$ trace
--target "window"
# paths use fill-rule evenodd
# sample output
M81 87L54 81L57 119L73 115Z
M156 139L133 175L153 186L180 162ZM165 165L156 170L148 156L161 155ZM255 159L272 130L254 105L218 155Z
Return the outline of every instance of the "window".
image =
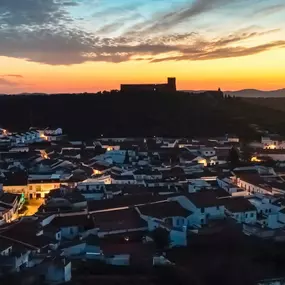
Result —
M205 210L202 206L201 211L202 214L203 212L204 214Z
M221 209L220 208L219 204L217 207L217 210Z
M73 228L70 228L70 234L71 234L75 233L73 232Z
M36 187L36 191L41 191L41 185L37 185Z
M201 219L201 224L204 224L204 219Z
M272 211L272 209L269 209L269 213L273 212Z
M31 184L29 187L30 192L31 191L33 190L33 186Z
M254 213L252 213L251 212L250 217L254 217Z
M246 218L248 218L248 214L246 212L245 217Z

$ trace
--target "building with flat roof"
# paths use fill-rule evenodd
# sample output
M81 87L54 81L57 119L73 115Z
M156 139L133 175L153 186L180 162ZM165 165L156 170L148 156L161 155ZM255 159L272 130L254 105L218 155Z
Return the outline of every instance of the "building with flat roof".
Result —
M135 92L146 91L151 92L162 91L175 92L176 90L176 78L170 78L169 76L167 83L163 84L122 84L121 87L121 91L126 92Z

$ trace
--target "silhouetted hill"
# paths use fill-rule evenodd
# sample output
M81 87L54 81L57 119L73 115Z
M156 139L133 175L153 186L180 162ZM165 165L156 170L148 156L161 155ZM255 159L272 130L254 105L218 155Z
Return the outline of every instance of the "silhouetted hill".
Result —
M285 89L282 89L270 91L265 91L254 89L243 89L245 90L233 91L225 91L225 94L229 94L232 96L250 98L277 98L284 97L285 99Z
M228 133L233 133L245 137L251 137L255 135L248 125L254 123L279 131L285 124L284 113L271 110L263 106L251 104L237 98L223 98L222 92L209 92L190 96L185 92L167 93L154 92L137 94L123 93L116 91L93 94L80 94L76 95L66 94L51 96L36 95L30 96L0 96L0 103L1 108L0 117L0 124L10 130L23 131L32 126L43 127L47 126L54 127L62 127L70 136L78 138L91 138L104 134L104 136L148 136L195 137L218 136Z

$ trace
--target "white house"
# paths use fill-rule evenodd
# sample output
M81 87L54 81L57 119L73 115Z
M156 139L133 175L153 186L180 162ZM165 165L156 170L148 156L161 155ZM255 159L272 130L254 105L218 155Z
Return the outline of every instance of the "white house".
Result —
M246 199L242 197L231 197L227 198L224 198L223 200L225 206L225 210L226 214L233 218L239 223L243 223L252 224L256 223L257 219L257 211L255 207Z
M159 170L155 169L148 169L140 168L142 169L138 169L134 171L133 172L134 177L137 181L150 180L161 180L162 178L162 174Z
M234 184L232 179L228 177L218 177L217 180L218 185L224 190L228 192L231 196L244 196L248 195L248 192Z
M0 215L6 223L12 221L18 217L18 211L22 206L25 200L24 199L24 195L18 194L6 193L0 192Z
M49 128L45 128L47 129L42 129L37 131L40 133L40 138L47 141L58 141L62 139L63 137L63 132L62 128L57 128L53 129Z
M261 195L255 194L254 196L250 196L250 198L248 198L248 200L251 204L255 206L256 209L259 214L267 215L271 213L276 213L282 209L283 207L281 203L279 206L278 199L273 197L271 196L273 195Z
M188 223L187 221L189 216L193 214L191 211L184 208L176 201L165 201L156 203L143 205L138 207L137 208L142 218L148 222L149 232L155 229L157 221L158 220L168 223L171 226L179 228L187 227Z
M220 219L225 218L225 208L223 204L223 199L219 198L215 192L216 191L211 191L201 191L194 193L189 194L173 198L179 202L185 209L187 209L193 213L188 219L188 226L194 225L199 226L205 224L207 224L209 220Z
M92 179L88 179L82 182L78 182L77 187L77 188L84 197L88 200L101 200L105 196L105 192L106 188L105 189L105 184L101 182L93 181Z
M137 180L135 179L134 175L131 174L131 175L124 174L120 175L111 174L111 178L112 184L137 184Z
M181 164L190 164L195 162L196 163L206 166L207 164L207 160L203 157L201 155L197 155L189 151L190 152L185 152L180 155L179 158Z
M61 215L56 217L53 214L51 217L46 223L48 223L44 226L47 227L51 226L60 229L60 233L61 237L66 239L71 240L77 237L78 237L85 232L89 230L94 228L94 225L92 217L90 215L86 215L83 211L82 213L78 213L62 214Z
M189 217L194 213L184 208L176 201L166 201L162 202L144 205L137 207L137 210L142 218L147 222L148 226L148 230L151 232L157 228L163 228L168 231L170 236L171 246L187 246L187 233L188 221Z
M208 190L212 189L212 187L209 183L202 179L194 179L190 181L188 185L188 192L191 193L197 192L203 189L208 189Z
M216 155L216 152L214 148L205 147L201 147L199 150L200 155L203 157L212 157Z
M279 177L277 176L261 176L258 174L246 174L244 175L239 175L241 176L236 178L236 184L250 194L255 194L257 193L267 195L271 195L273 196L283 194L285 193L285 184L283 180Z
M263 146L264 149L285 149L285 141L281 136L277 135L271 135L267 136L263 136L261 139L261 142Z
M110 150L103 154L99 155L94 158L95 159L98 161L106 161L110 163L124 164L126 158L126 154L128 151L128 155L130 160L134 157L136 156L135 151L131 150Z

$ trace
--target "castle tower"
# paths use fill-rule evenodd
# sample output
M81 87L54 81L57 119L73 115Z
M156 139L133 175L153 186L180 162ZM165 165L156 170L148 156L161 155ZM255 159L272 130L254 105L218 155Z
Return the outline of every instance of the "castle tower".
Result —
M168 84L169 90L174 91L176 91L176 78L174 77L169 77L168 80Z

